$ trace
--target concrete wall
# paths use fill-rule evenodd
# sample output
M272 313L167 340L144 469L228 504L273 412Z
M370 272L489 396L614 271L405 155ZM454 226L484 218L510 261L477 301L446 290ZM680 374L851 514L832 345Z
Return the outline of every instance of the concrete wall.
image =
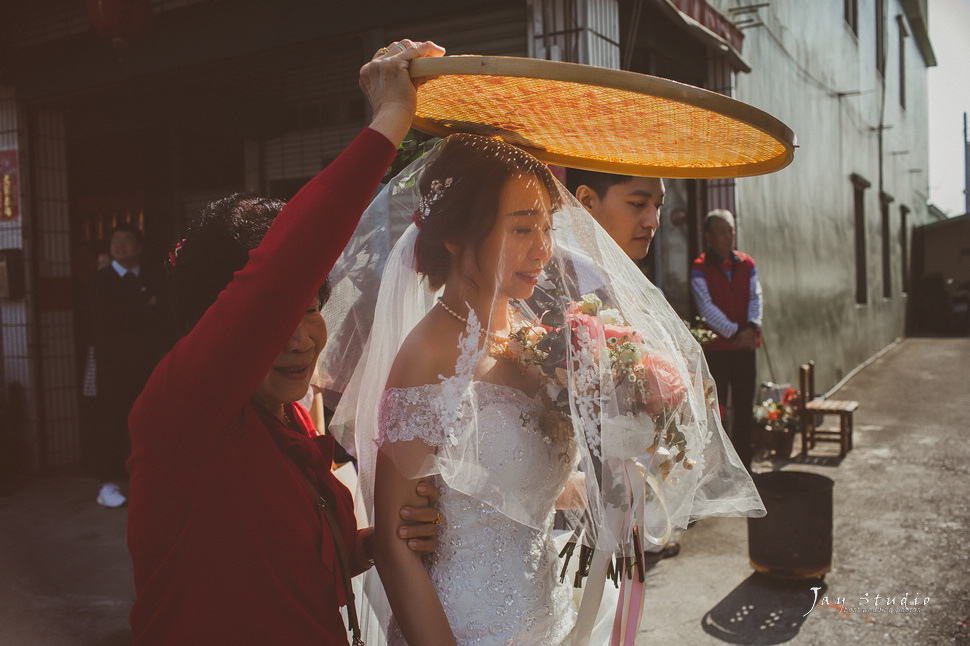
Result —
M843 3L781 0L759 9L756 16L763 24L745 30L743 55L753 70L736 78L736 97L778 117L796 132L799 147L793 163L780 173L737 181L738 246L755 257L765 294L764 336L777 381L797 382L798 364L813 358L816 362L816 388L823 393L858 365L903 334L907 295L903 291L903 260L900 207L908 209L907 228L927 221L927 132L926 65L912 37L905 38L906 109L899 104L899 28L896 17L904 12L898 0L886 0L886 70L884 80L876 70L875 3L859 1L858 36L844 20ZM868 294L865 303L856 303L856 263L852 173L872 184L864 193L867 280ZM884 297L883 236L889 236L889 297ZM888 231L884 231L880 214L880 192L890 197ZM742 2L710 2L727 15ZM770 379L765 353L760 353L759 378Z

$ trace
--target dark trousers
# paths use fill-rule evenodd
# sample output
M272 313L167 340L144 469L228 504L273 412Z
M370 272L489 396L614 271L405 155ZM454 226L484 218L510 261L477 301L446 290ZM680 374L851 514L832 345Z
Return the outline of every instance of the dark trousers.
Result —
M100 363L97 367L97 419L93 428L92 466L96 476L103 482L127 480L126 462L130 454L130 438L127 420L134 403L147 381L147 375L151 372L143 367L124 366L120 367L109 365L105 370Z
M747 350L735 350L705 353L711 373L716 383L718 402L726 406L729 387L731 392L731 406L733 410L733 423L729 433L733 444L743 464L750 472L753 452L752 444L753 410L756 385L756 371L755 352Z

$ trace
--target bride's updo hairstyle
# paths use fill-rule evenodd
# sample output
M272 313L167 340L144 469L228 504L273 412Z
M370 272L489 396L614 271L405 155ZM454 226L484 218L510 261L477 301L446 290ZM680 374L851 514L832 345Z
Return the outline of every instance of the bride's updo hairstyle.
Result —
M445 283L451 267L451 256L444 243L449 242L459 245L463 250L473 249L477 256L478 249L495 224L501 190L508 180L528 176L535 177L548 193L554 210L563 203L557 184L552 174L544 164L524 151L495 138L466 134L455 134L445 139L439 152L423 171L419 181L422 201L413 218L421 231L416 248L417 271L426 277L430 288L435 291Z

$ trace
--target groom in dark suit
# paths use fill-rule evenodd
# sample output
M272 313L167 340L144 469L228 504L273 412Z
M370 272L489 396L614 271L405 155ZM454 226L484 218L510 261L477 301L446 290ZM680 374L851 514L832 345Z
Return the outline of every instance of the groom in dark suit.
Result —
M102 483L98 498L98 503L108 507L120 507L126 500L117 483L125 478L125 463L130 451L127 417L135 400L143 388L154 367L172 340L171 317L164 303L162 277L141 266L143 243L141 231L129 225L122 225L113 229L110 240L111 264L98 271L89 283L89 299L95 327L95 344L97 395L99 403L94 445L95 470Z

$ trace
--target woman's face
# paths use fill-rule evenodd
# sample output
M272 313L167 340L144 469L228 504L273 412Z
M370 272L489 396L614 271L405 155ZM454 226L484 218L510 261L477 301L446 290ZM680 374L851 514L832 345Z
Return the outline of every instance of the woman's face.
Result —
M305 312L299 324L266 376L252 397L266 410L275 414L281 405L299 400L306 394L319 354L327 342L327 328L319 308L319 298L315 295Z
M483 290L491 286L497 298L526 299L531 296L544 266L550 259L552 252L552 222L551 201L546 189L535 176L528 175L506 181L501 190L495 224L479 249L476 269L481 278L479 284Z

